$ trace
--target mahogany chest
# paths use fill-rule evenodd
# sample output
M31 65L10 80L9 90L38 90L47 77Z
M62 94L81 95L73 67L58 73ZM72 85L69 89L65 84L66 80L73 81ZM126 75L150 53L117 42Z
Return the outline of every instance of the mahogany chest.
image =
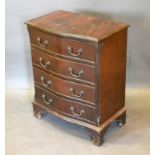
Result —
M124 125L126 120L125 97L125 86L126 64L127 32L128 25L123 23L81 14L64 11L58 11L30 20L26 22L30 38L31 49L35 89L35 96L33 104L34 116L41 118L43 112L47 112L59 118L86 128L89 132L92 138L92 142L97 145L101 145L103 141L103 136L106 130L113 121L117 121L118 125L120 126Z

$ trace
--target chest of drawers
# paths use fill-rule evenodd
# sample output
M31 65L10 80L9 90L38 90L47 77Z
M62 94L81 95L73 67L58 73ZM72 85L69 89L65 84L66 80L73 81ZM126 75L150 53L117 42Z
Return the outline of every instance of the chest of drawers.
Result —
M93 16L89 16L65 11L58 11L30 20L26 22L30 38L31 49L35 89L35 98L33 104L34 116L41 118L43 112L47 112L59 118L86 128L89 132L92 138L92 142L97 145L101 145L103 141L103 135L113 121L117 121L118 125L120 126L124 125L126 120L125 97L125 85L126 63L127 31L128 25L123 23L98 18Z

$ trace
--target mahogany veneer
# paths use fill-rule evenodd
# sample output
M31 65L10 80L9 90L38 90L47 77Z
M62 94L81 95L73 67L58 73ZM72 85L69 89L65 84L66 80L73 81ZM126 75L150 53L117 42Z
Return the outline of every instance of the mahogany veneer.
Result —
M117 121L119 126L125 125L126 120L125 97L125 86L126 64L127 32L128 25L123 23L98 18L93 16L89 16L65 11L57 11L35 19L30 20L26 22L29 33L31 46L34 78L35 86L35 101L33 102L34 116L41 118L41 112L48 112L53 115L66 121L85 127L91 135L93 144L101 145L103 141L103 136L108 127L113 121Z

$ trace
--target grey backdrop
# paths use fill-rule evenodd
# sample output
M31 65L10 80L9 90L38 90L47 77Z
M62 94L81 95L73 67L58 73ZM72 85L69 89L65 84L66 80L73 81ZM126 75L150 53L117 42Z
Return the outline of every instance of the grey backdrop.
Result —
M57 10L62 9L70 11L82 12L86 14L91 14L105 18L108 18L116 20L123 21L131 25L129 29L128 36L128 51L127 74L127 87L149 87L149 0L90 0L88 1L80 0L22 0L18 1L16 0L6 0L6 88L27 89L33 88L33 80L31 62L31 58L28 38L28 34L24 22L29 19L34 18L47 13Z

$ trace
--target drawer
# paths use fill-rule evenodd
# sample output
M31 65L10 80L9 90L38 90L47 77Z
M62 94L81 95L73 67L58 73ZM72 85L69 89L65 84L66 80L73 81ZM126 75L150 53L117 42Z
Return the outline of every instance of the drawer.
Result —
M87 102L88 104L93 105L95 104L95 88L93 87L88 86L81 84L80 84L73 82L61 79L54 76L50 75L44 71L41 70L34 67L33 69L34 75L34 77L35 83L41 85L41 86L50 90L56 93L64 96L67 97L81 101Z
M39 47L49 50L58 54L72 58L73 58L85 61L89 61L92 63L96 62L95 61L95 54L96 46L91 43L85 42L64 38L59 37L47 34L37 30L29 28L30 39L31 43L38 46Z
M65 99L47 91L41 88L36 86L35 89L35 100L40 103L40 102L44 105L49 107L50 108L58 112L68 116L82 120L88 122L95 123L96 110L97 109L82 105L78 102L73 101Z
M32 48L32 60L34 65L36 65L41 68L48 71L57 76L66 78L75 80L76 81L81 81L92 84L95 84L95 67L93 66L88 65L75 62L74 62L67 60L62 59L52 56L40 51L37 49Z

